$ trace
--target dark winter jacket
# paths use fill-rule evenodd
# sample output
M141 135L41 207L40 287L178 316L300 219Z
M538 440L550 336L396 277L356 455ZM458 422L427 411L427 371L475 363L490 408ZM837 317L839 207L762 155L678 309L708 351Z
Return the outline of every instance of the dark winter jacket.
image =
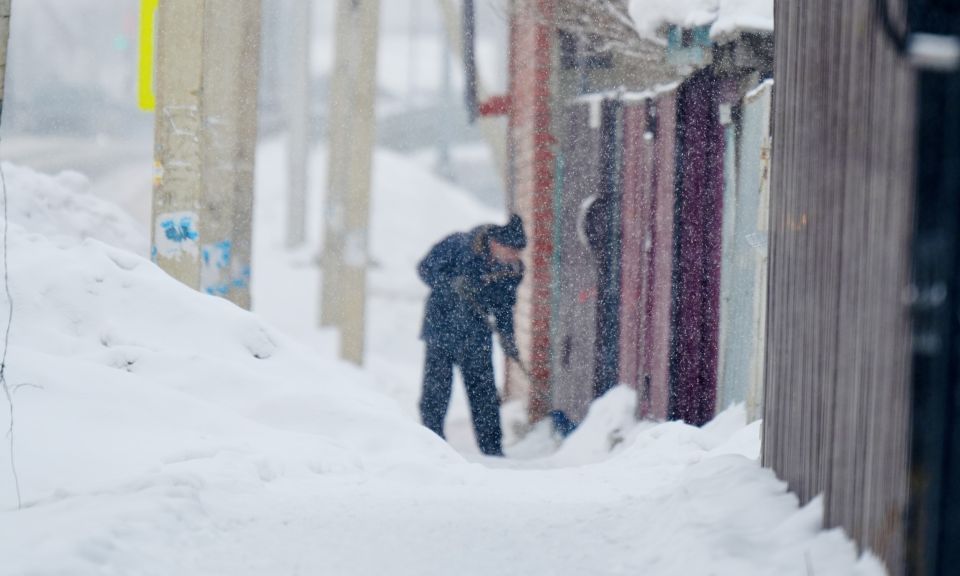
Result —
M421 337L429 344L444 344L459 350L466 346L489 350L492 332L486 319L492 315L505 347L515 346L513 314L517 288L523 278L523 265L516 268L496 262L489 257L487 235L493 226L481 226L467 233L457 233L449 236L434 246L418 266L419 276L432 290L427 302Z

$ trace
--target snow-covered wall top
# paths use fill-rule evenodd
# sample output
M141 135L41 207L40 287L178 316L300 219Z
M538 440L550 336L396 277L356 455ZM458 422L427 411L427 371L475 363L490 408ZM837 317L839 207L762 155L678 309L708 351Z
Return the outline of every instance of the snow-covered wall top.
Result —
M591 104L596 104L601 103L605 100L618 98L626 102L635 102L657 97L668 92L675 90L680 86L679 82L664 84L659 84L648 90L636 91L609 90L581 95L575 98L572 102Z
M658 28L664 24L673 24L684 27L693 27L711 24L711 36L715 37L739 30L762 31L772 31L774 26L773 11L773 0L630 0L630 14L636 25L638 33L643 37L652 38L656 36Z

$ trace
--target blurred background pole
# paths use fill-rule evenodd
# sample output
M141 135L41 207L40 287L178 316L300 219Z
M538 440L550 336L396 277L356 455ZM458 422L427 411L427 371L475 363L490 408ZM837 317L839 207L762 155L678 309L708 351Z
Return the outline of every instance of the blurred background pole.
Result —
M208 0L209 9L213 10L211 22L216 28L217 34L208 33L208 37L216 38L215 47L211 47L211 68L219 71L220 76L208 89L224 93L221 111L211 111L207 116L212 119L220 114L225 120L225 133L227 140L219 149L223 155L214 161L218 164L217 183L221 186L225 207L232 199L233 207L231 227L225 230L232 242L230 253L226 255L229 267L225 281L229 283L227 298L245 309L251 309L250 282L251 278L255 164L258 135L259 76L260 72L262 0ZM207 79L215 79L216 75L206 72Z
M410 0L409 21L408 66L408 85L406 97L408 110L413 111L416 105L415 99L416 99L419 86L419 76L418 72L419 56L418 46L420 33L419 29L420 17L420 0Z
M358 365L363 362L364 346L366 271L368 260L368 232L369 204L375 129L376 64L379 26L379 0L339 0L338 5L334 72L330 119L329 185L325 209L325 234L321 312L323 325L335 325L340 328L341 357Z
M250 261L252 226L253 185L259 66L260 0L165 0L158 5L157 88L152 253L158 264L175 278L196 289L231 300L241 306L250 307Z
M338 327L340 315L341 269L344 199L349 183L349 172L343 164L349 157L349 151L339 144L350 141L351 115L351 88L349 77L353 58L350 47L352 29L349 20L350 7L348 1L336 0L333 73L330 90L328 124L328 158L327 185L323 208L324 236L321 258L322 272L320 323L321 327Z
M10 24L11 6L12 0L0 0L0 114L2 114L5 90L6 67L8 42L9 40Z
M506 159L507 135L507 126L501 119L480 117L477 121L483 137L490 149L497 169L506 189L507 180L507 163ZM464 53L464 43L460 5L452 0L437 0L440 6L450 48L461 58ZM478 72L476 79L476 95L478 102L485 102L489 96L489 94Z
M452 60L453 42L448 30L444 32L443 39L444 45L441 51L441 63L442 69L441 80L441 108L447 114L453 114L454 100L452 90ZM445 179L453 181L453 173L450 152L450 140L451 122L442 122L438 134L438 153L436 169L437 173Z
M296 0L288 5L286 12L289 16L290 34L290 91L287 101L288 141L288 187L286 244L289 249L302 245L306 239L306 198L309 179L308 170L308 157L312 126L310 112L310 52L311 36L312 0Z

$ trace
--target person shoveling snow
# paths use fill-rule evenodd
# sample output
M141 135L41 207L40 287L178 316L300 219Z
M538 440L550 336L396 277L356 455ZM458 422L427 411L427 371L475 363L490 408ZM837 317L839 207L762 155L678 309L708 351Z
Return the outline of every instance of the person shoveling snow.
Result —
M426 354L420 410L423 424L441 436L452 390L454 365L459 366L464 380L479 448L485 455L502 456L502 434L492 358L492 333L495 328L506 356L519 363L519 354L515 340L513 314L517 288L523 279L524 269L520 254L528 242L520 216L512 215L507 226L483 225L466 232L452 234L436 244L418 266L419 277L432 289L427 301L421 338L426 342Z

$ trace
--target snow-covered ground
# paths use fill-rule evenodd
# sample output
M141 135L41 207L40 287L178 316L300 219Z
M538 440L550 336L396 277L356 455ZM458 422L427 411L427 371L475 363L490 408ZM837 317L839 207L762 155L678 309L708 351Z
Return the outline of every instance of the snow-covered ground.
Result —
M288 253L282 248L283 198L282 147L268 143L260 149L254 263L255 315L181 286L140 256L146 234L138 222L88 191L102 189L73 174L50 177L5 164L10 195L9 264L14 317L6 376L14 399L14 435L0 446L0 575L49 575L540 574L883 574L871 556L861 558L841 531L822 531L819 502L802 509L783 484L758 465L759 423L747 424L742 408L732 408L707 427L632 422L633 392L619 387L595 403L582 427L559 447L548 426L537 425L521 440L516 425L523 407L506 406L509 459L492 461L474 454L462 391L455 398L449 424L452 448L415 422L422 347L416 337L425 290L414 276L413 263L444 233L503 216L491 213L411 160L385 151L376 154L367 368L359 370L335 359L333 335L314 330L319 279L311 249ZM316 152L311 214L319 215L323 152ZM11 462L16 464L23 509L19 509ZM0 430L10 427L9 413L0 410ZM319 218L311 218L311 238L319 238Z

